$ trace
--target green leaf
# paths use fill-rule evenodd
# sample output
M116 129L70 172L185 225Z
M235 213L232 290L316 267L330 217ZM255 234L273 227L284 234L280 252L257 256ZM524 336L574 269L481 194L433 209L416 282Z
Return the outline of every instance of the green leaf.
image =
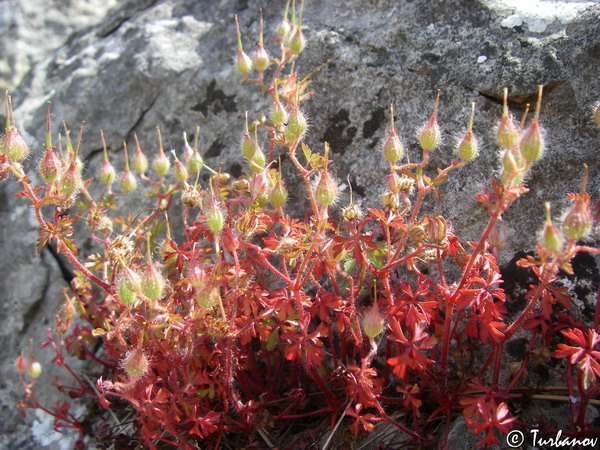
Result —
M310 162L311 159L313 154L309 147L303 142L301 143L301 147L307 162Z

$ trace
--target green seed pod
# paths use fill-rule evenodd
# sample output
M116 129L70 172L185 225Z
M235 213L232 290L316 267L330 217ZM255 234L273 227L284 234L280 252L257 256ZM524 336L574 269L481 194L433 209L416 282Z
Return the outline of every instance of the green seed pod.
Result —
M274 188L272 189L270 198L271 204L277 208L281 207L287 202L288 193L281 179L277 181L277 182Z
M104 184L109 185L115 181L116 177L116 173L114 168L108 159L104 159L100 168L99 172L98 177Z
M239 73L243 75L248 75L252 70L252 61L248 55L244 51L240 49L238 52L236 62L236 67Z
M121 178L119 182L119 186L126 192L130 192L137 188L137 181L135 177L131 171L126 168L123 173Z
M57 180L61 173L63 169L62 163L61 162L52 148L46 150L44 156L39 163L38 170L41 176L45 183L50 183Z
M143 153L137 139L137 135L134 135L136 142L136 152L132 162L134 170L139 174L143 174L148 168L148 161L146 157Z
M196 174L200 172L204 166L203 158L200 154L197 149L193 149L190 157L187 162L188 168L191 173Z
M22 162L29 154L29 148L28 146L18 131L15 127L10 127L9 131L4 136L0 142L0 154L5 154L9 162Z
M315 194L316 200L320 205L328 206L334 203L337 198L337 187L335 182L327 169L321 175L321 177L317 186Z
M166 282L164 277L156 267L155 263L149 263L143 275L141 283L141 290L144 296L152 300L157 300L163 297Z
M298 26L289 41L289 47L293 53L298 54L302 52L306 46L306 41L300 26Z
M75 162L72 162L69 166L67 170L62 176L60 180L59 185L61 192L67 195L70 195L78 192L82 184L81 175L79 171Z
M213 200L213 204L209 208L206 213L206 218L208 227L214 234L218 234L222 230L224 226L225 218L224 214L221 208Z
M294 108L290 115L287 125L285 129L285 137L288 142L292 143L296 141L296 140L300 141L302 138L308 127L308 124L306 118L302 112L298 108Z
M145 354L140 348L136 348L127 354L123 362L123 368L129 377L133 379L136 379L146 374L149 368L149 362Z
M269 57L262 43L259 43L257 49L253 55L252 62L253 66L255 67L257 71L262 72L268 68L270 62Z
M175 175L177 180L183 183L183 182L187 181L188 177L188 172L185 166L178 160L176 160L175 163Z
M167 174L170 168L170 162L168 157L164 153L164 151L159 151L159 153L153 162L152 167L153 169L158 175L163 176Z
M469 161L476 157L478 149L477 142L472 130L468 130L461 141L458 146L458 153L460 158L464 161Z
M41 375L42 371L42 365L37 361L32 361L26 369L27 373L31 378L36 379Z
M395 163L402 158L404 153L404 149L402 144L396 133L396 129L391 129L388 137L384 145L383 152L386 159L391 163Z
M270 118L273 124L277 127L282 127L286 123L288 119L288 115L287 111L283 105L282 105L278 99L273 103L270 114Z
M122 302L127 305L134 304L137 298L137 294L141 291L141 280L138 274L125 266L117 282L117 293Z
M524 134L520 142L520 148L521 154L525 160L533 162L540 158L543 152L544 146L544 142L540 130L538 121L534 120Z
M377 306L373 305L368 311L366 315L364 316L362 326L363 324L363 330L366 335L371 338L375 338L382 333L385 325L385 322Z
M553 223L550 216L550 204L546 202L546 220L544 228L542 235L541 243L546 249L552 253L558 253L562 248L564 240L562 233L560 231Z

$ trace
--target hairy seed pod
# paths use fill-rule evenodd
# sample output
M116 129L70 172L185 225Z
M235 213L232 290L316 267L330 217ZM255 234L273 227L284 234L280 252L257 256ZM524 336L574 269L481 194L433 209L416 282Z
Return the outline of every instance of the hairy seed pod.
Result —
M153 262L148 264L142 276L141 285L141 290L142 294L151 300L158 300L163 297L166 283L164 277Z
M335 182L329 172L330 171L325 170L322 174L316 189L315 196L316 201L321 205L328 206L332 204L336 201L337 197L337 187Z
M396 134L396 129L391 129L388 137L384 145L383 150L384 156L390 163L395 163L403 157L404 153L404 149L402 144L399 138Z
M126 168L123 173L121 178L119 182L119 186L126 192L130 192L137 188L137 180L133 174L130 170Z
M21 162L26 159L29 154L29 148L28 146L17 129L13 125L0 141L0 154L5 154L9 162Z
M122 302L126 305L130 305L135 303L137 299L137 296L141 289L141 280L139 275L134 271L125 266L117 282L117 293Z
M362 324L364 333L370 338L374 338L383 332L385 322L377 306L373 305L368 311L363 318Z
M148 359L144 353L141 348L137 348L127 353L123 362L123 368L129 377L133 379L136 379L141 377L148 372L149 367L149 363Z
M56 181L60 175L63 169L62 163L61 162L52 148L46 150L44 156L39 163L38 170L41 176L45 183L50 183Z

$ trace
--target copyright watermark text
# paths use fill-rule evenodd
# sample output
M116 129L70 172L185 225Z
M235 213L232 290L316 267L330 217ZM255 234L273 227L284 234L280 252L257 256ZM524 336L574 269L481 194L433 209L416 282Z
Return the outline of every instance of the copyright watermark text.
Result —
M563 436L562 430L560 430L553 436L540 436L540 430L536 429L532 429L528 432L531 438L531 445L535 447L563 448L570 448L574 446L597 448L599 438L578 438L567 436ZM511 430L506 437L506 442L509 447L514 448L520 447L524 444L526 436L524 432L520 430Z

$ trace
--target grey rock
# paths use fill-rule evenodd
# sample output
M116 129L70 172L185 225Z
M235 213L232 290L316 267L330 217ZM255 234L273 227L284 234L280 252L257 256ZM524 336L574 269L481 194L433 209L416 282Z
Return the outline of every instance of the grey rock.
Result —
M499 158L494 136L501 109L499 98L504 87L510 88L512 112L518 117L525 102L533 102L538 83L546 86L541 118L548 143L544 158L535 164L528 179L531 190L504 216L511 245L501 257L506 262L517 249L532 250L543 221L543 201L551 201L556 213L569 205L564 193L578 191L584 161L591 167L588 191L597 197L600 182L597 149L600 130L593 122L592 106L599 96L600 6L591 2L555 2L562 15L521 10L508 1L449 0L434 2L419 0L403 2L385 1L332 0L325 2L306 2L303 25L308 44L298 61L301 76L318 67L310 87L317 93L305 104L311 127L306 141L313 150L321 150L323 141L330 142L338 180L344 184L348 173L356 197L367 207L378 207L385 188L386 163L380 151L387 132L389 103L395 103L396 125L413 162L420 155L414 134L432 112L436 89L441 89L439 121L444 133L444 144L432 154L432 165L447 165L455 156L456 141L464 132L472 100L477 108L474 129L480 141L480 157L452 176L443 189L443 204L426 206L450 218L459 236L476 240L485 225L486 212L473 198L499 171ZM233 15L238 13L246 50L252 49L258 29L258 10L262 6L269 32L281 18L282 8L265 1L238 1L149 0L123 2L99 24L75 35L48 57L35 63L14 94L15 119L38 155L44 138L44 106L50 100L55 121L64 120L73 128L86 121L83 151L90 177L101 160L99 131L104 129L111 157L122 168L122 140L130 144L135 131L148 155L157 148L154 126L160 125L166 148L182 149L182 132L192 133L200 125L200 148L208 164L237 175L245 168L238 148L246 109L254 119L269 106L253 86L245 85L234 69L235 39ZM11 199L9 185L1 185L3 231L0 246L4 254L17 254L23 261L0 268L5 279L28 280L27 286L4 283L2 301L33 306L41 297L48 276L32 249L36 230L22 199ZM298 215L308 205L297 177L284 157L284 174ZM3 323L29 320L26 306L12 317L3 310ZM3 405L4 413L15 423L10 400ZM19 230L19 247L13 247L10 230ZM6 360L16 357L15 335ZM13 384L2 398L16 398ZM344 190L340 205L348 202L348 189ZM18 340L25 340L35 321Z
M0 3L0 28L3 32L0 36L0 89L14 89L34 64L45 58L48 54L64 43L70 35L98 23L110 8L116 5L116 0L52 0L48 1L38 0L21 1L17 0L6 0Z

